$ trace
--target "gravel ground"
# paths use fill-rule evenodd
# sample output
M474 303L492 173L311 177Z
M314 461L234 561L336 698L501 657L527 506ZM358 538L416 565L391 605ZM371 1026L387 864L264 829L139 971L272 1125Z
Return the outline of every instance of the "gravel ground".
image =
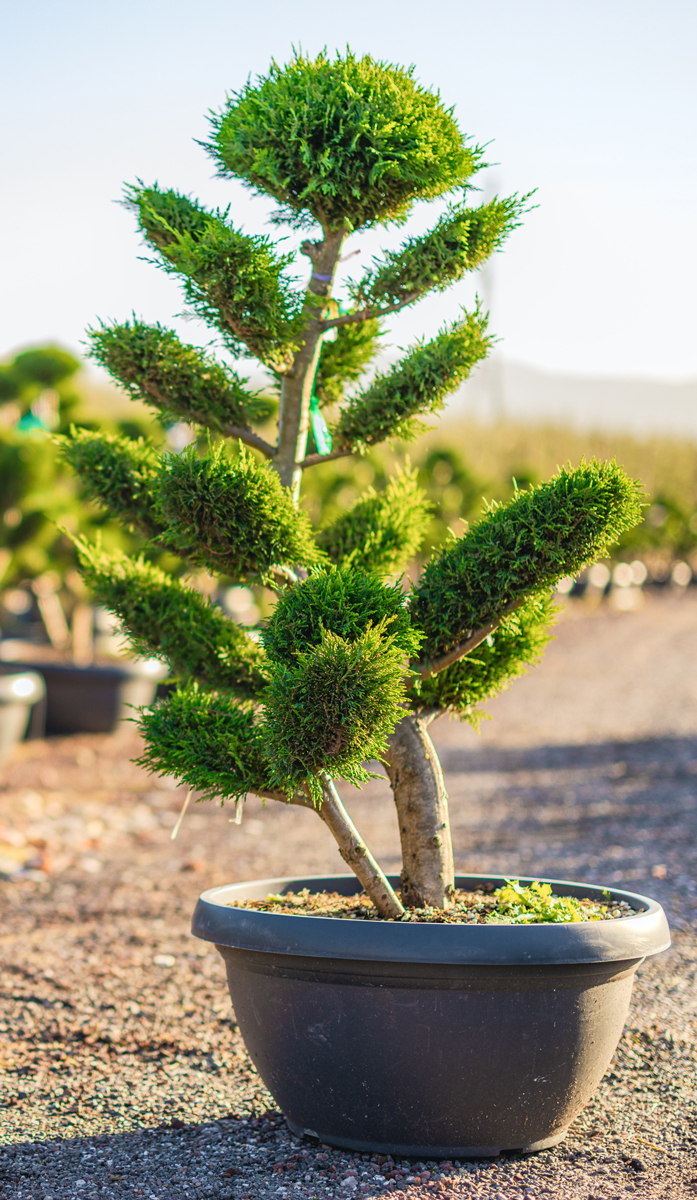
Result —
M675 937L672 950L640 968L626 1034L599 1091L560 1147L526 1158L516 1155L469 1163L393 1162L331 1150L290 1134L244 1051L229 1005L221 962L212 947L192 940L187 928L196 895L202 888L237 879L342 869L324 828L311 813L250 800L241 827L230 823L230 810L202 804L186 817L176 842L170 837L184 794L149 778L128 761L138 748L133 732L25 744L2 770L0 824L2 1006L0 1013L0 1197L12 1200L142 1196L166 1200L398 1196L410 1200L429 1196L601 1200L628 1195L683 1198L697 1193L697 935L697 596L650 600L641 611L625 613L569 606L543 666L489 706L493 717L479 737L458 723L441 722L434 731L449 782L458 869L605 881L652 893L666 905ZM396 824L385 786L379 782L345 796L358 824L387 869L398 866Z

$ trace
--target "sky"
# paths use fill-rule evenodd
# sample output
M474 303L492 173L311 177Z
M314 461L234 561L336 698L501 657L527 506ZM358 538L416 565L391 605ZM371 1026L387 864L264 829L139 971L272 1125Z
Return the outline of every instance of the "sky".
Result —
M399 64L413 64L420 83L438 89L463 130L486 149L490 166L480 179L484 194L536 191L533 208L496 258L489 280L470 278L446 294L430 298L393 320L388 341L396 348L435 331L483 291L491 299L492 327L505 357L558 373L681 379L697 376L697 70L697 6L693 0L412 0L354 0L350 3L210 0L203 6L180 0L60 0L5 1L0 56L0 356L51 339L78 350L88 324L136 315L169 324L190 342L209 343L210 330L182 317L178 285L147 262L130 213L118 203L124 183L138 178L191 193L210 206L231 204L231 218L248 232L268 232L268 206L235 183L215 179L213 164L196 140L208 136L207 112L220 109L227 95L299 46L306 52L350 48ZM356 272L383 248L396 247L409 232L426 229L439 211L418 207L407 227L358 233L347 248L361 251L344 270ZM299 240L289 233L286 249Z

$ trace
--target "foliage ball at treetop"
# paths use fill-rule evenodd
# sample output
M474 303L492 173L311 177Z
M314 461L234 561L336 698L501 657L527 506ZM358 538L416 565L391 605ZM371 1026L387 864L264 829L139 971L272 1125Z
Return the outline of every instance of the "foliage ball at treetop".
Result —
M480 162L481 152L469 145L437 94L416 84L412 70L381 63L369 56L358 58L350 53L332 60L323 52L314 59L298 54L288 66L272 65L270 72L231 96L222 112L213 118L214 138L209 148L219 163L221 174L241 178L256 191L275 196L288 219L307 212L326 229L355 229L376 223L403 219L415 199L433 199L465 182Z

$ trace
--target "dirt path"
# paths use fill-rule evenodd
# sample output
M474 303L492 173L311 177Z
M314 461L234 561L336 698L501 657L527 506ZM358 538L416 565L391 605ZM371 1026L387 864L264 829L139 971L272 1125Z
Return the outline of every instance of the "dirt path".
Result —
M667 907L676 938L672 951L640 970L626 1035L598 1094L561 1147L536 1156L448 1166L382 1163L323 1149L290 1136L245 1054L232 1019L217 952L189 937L188 922L197 892L218 882L268 875L341 870L333 845L314 814L251 800L240 828L230 823L230 810L200 804L186 819L176 842L170 839L183 794L148 778L128 761L138 747L132 734L25 744L4 770L0 793L0 837L27 868L2 885L0 1051L4 1104L0 1121L0 1199L69 1200L77 1196L191 1198L398 1196L564 1197L574 1200L638 1195L679 1199L697 1193L697 936L697 597L650 601L640 613L567 614L543 665L493 704L480 737L458 723L441 722L435 730L449 785L458 868L621 883L657 896ZM352 813L384 866L398 867L396 825L385 785L376 782L359 794L345 791Z

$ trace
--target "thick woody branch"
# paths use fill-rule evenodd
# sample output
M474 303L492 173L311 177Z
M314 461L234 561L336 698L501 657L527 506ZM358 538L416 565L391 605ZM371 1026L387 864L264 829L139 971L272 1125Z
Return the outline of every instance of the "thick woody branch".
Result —
M342 858L353 871L374 904L380 916L386 919L399 919L404 913L404 908L391 885L368 849L344 807L332 781L326 776L323 781L323 800L318 813L335 838Z
M432 906L445 909L449 907L454 881L453 851L450 832L447 795L439 759L427 731L428 718L408 713L398 724L390 738L385 763L397 810L403 862L401 896L406 904L417 907Z
M414 675L420 680L425 680L439 673L452 665L478 646L497 628L504 617L522 606L527 597L523 597L506 606L497 617L471 632L468 637L451 649L435 659L416 663L413 668Z
M380 916L386 919L399 919L404 913L404 908L391 885L368 849L344 807L332 780L325 776L323 780L323 800L318 810L309 795L301 792L290 795L278 790L261 788L255 789L255 794L261 797L304 807L317 812L335 838L342 858L355 874L375 906Z

